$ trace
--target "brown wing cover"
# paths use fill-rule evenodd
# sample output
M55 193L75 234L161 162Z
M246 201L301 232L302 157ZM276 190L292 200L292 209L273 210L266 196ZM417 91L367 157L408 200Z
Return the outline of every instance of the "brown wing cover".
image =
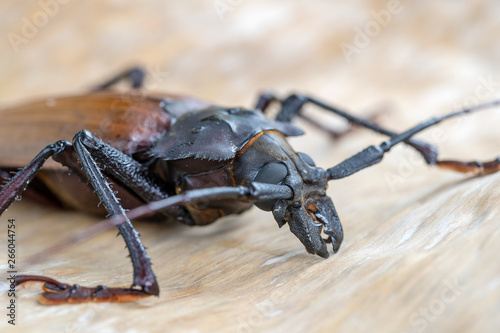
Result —
M171 124L171 116L161 108L160 103L163 99L180 106L180 109L191 110L208 104L192 98L169 95L154 96L141 93L100 92L71 97L52 98L8 109L0 110L0 167L23 167L46 146L62 139L70 141L77 132L83 129L89 130L100 138L114 147L127 153L132 153L148 148ZM53 169L60 168L59 164L50 160L45 164L44 169Z

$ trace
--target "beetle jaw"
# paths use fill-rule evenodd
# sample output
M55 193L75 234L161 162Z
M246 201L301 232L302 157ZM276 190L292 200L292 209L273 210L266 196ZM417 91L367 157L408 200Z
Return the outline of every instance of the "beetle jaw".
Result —
M303 204L291 205L284 200L279 200L276 204L273 210L273 214L280 227L287 223L289 224L290 230L301 242L305 247L308 253L317 255L323 258L329 258L329 252L327 248L327 243L332 243L333 251L335 254L340 247L343 237L343 233L341 224L331 200L328 196L322 196L307 199L304 206ZM325 234L327 238L323 238Z

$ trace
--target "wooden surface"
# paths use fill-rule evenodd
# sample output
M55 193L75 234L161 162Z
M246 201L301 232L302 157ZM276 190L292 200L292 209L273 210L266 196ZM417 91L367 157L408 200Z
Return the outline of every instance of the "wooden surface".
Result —
M0 297L0 332L133 332L138 331L217 332L333 332L498 332L500 328L500 251L499 232L500 175L473 177L429 168L407 147L398 147L381 164L330 185L329 191L344 225L345 240L339 252L326 260L308 255L286 226L279 230L271 214L255 209L241 216L230 216L206 228L135 223L151 256L161 289L161 296L130 304L92 304L46 307L37 303L38 285L23 286L18 292L16 327L7 324L6 309L9 299L3 291ZM428 1L402 1L396 7L389 1L337 2L275 1L140 1L70 2L46 8L37 1L1 1L0 105L7 106L35 98L80 92L128 66L142 63L150 72L146 87L151 90L187 93L226 105L251 105L259 91L268 88L282 95L295 91L309 93L363 116L382 111L379 121L390 128L402 130L433 115L442 114L458 106L500 97L499 5L496 1L439 3ZM128 285L131 280L131 266L116 231L109 231L86 243L68 249L34 266L18 266L24 273L43 274L83 285ZM1 218L0 247L1 290L6 290L6 218L17 219L16 248L20 262L51 244L95 223L97 218L80 213L55 210L24 200L15 203ZM494 159L500 151L499 110L463 117L427 132L421 137L438 144L445 157ZM382 138L360 129L335 142L305 125L308 135L291 141L298 151L307 151L321 167L329 167ZM22 37L23 29L29 36L16 46L10 42L14 33ZM24 25L36 18L40 27L30 31ZM357 49L346 56L342 49L348 44ZM371 38L361 36L359 30L370 29Z

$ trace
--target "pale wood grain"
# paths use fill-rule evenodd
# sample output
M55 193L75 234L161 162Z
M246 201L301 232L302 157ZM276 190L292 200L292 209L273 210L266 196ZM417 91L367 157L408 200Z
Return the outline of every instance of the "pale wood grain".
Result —
M282 331L350 332L363 331L398 332L496 332L500 327L500 296L499 229L500 175L474 177L428 168L409 148L401 147L390 153L382 164L331 184L329 189L345 228L345 240L339 253L326 260L308 255L286 226L279 230L271 215L255 209L241 216L232 216L203 228L135 222L151 256L161 289L161 296L130 304L94 304L48 307L37 304L38 285L24 286L18 291L18 327L9 326L1 310L0 331L22 332L150 331L235 332ZM497 2L489 1L473 5L463 3L401 2L403 8L349 63L338 46L343 42L352 43L357 29L374 20L370 13L386 9L388 2L374 1L359 3L243 1L221 21L211 2L164 2L151 0L138 3L107 1L97 3L67 2L16 54L5 37L0 42L2 52L0 101L4 107L37 97L79 92L131 64L142 63L158 74L148 81L148 89L191 94L226 105L251 105L259 89L272 89L283 95L291 91L307 92L360 114L385 111L379 122L400 131L430 116L448 111L461 103L498 97L499 65ZM109 231L86 243L67 249L42 263L24 268L27 273L44 274L82 285L108 284L128 286L133 271L116 231ZM15 217L18 227L17 248L21 262L36 252L96 222L97 218L80 213L54 210L24 200L16 203L1 217L0 248L1 271L6 272L6 218ZM494 159L498 154L500 111L492 110L441 126L441 132L430 130L421 137L439 144L446 157ZM370 144L380 142L381 137L359 130L336 142L304 125L309 135L291 141L298 151L307 151L320 166L329 167ZM41 10L40 3L4 1L1 5L1 35L21 31L23 17L30 18ZM2 292L0 306L4 310L9 298Z

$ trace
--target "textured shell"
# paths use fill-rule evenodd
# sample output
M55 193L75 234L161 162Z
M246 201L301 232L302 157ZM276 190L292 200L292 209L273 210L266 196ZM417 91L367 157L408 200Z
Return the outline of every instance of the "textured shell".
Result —
M175 160L191 158L222 161L234 158L248 140L257 134L263 131L275 130L286 136L295 136L302 135L303 131L291 124L271 120L265 117L263 112L238 108L209 107L203 110L189 113L178 119L176 123L156 142L151 152L155 156L167 160Z

